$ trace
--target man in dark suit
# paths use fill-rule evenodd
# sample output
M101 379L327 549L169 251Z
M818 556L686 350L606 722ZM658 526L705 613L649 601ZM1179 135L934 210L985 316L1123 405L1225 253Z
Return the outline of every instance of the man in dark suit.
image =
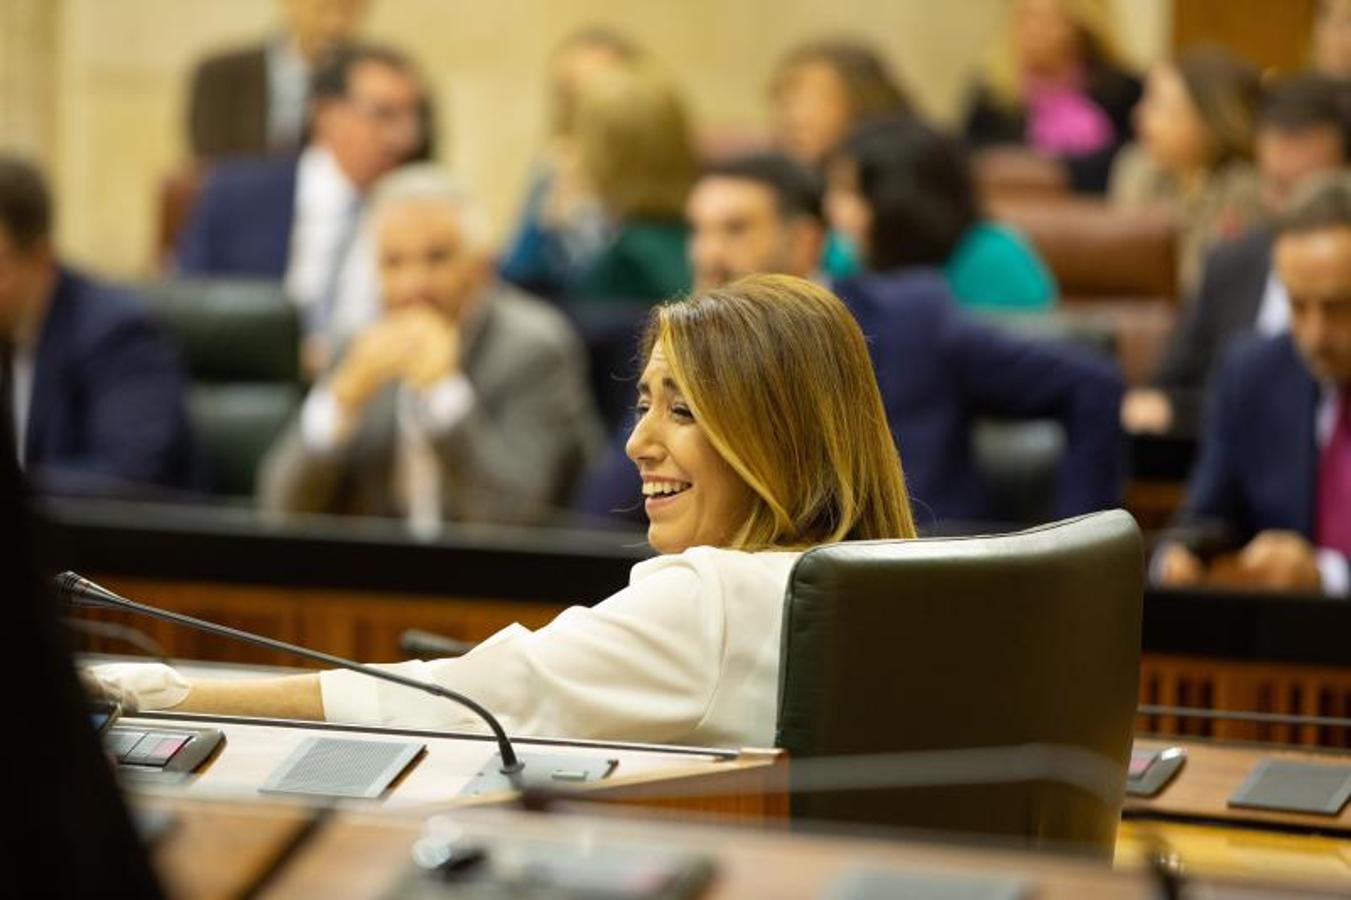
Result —
M312 140L297 158L228 163L214 168L180 240L177 262L182 273L211 276L249 276L282 280L303 312L307 365L312 372L322 368L329 345L348 337L378 313L378 287L364 222L365 195L378 178L417 155L423 149L423 89L411 63L395 50L371 45L354 45L333 50L314 76Z
M1200 460L1193 474L1181 525L1155 556L1154 575L1165 584L1184 585L1207 580L1279 589L1347 595L1351 543L1351 177L1341 174L1310 185L1307 194L1296 200L1279 226L1274 252L1275 266L1289 294L1290 333L1252 338L1233 345L1216 378ZM1234 555L1214 555L1235 546L1242 548Z
M1234 337L1255 330L1266 335L1285 331L1287 321L1284 288L1272 271L1271 256L1272 234L1269 227L1261 226L1219 245L1208 255L1199 292L1185 311L1164 352L1150 387L1130 391L1122 407L1122 422L1127 431L1195 433L1199 428L1206 386L1217 360ZM1351 85L1315 75L1299 75L1276 86L1259 111L1256 147L1267 215L1280 216L1292 191L1304 180L1343 167L1351 156Z
M282 32L265 42L212 56L201 62L193 74L188 115L189 139L193 155L199 158L260 155L271 152L295 152L300 148L304 135L311 74L316 64L329 50L352 39L367 10L368 0L279 0L284 25Z
M35 168L17 159L0 157L0 410L0 433L5 454L14 454L39 489L56 493L117 494L142 491L148 486L191 488L197 481L196 456L189 433L183 397L183 379L175 351L135 298L59 265L51 241L51 205L45 184Z

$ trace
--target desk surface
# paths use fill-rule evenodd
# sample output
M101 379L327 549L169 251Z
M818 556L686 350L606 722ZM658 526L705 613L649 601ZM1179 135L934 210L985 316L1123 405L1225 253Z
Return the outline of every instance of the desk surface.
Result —
M528 843L553 847L561 854L582 854L595 847L649 848L706 855L715 864L715 880L706 897L827 897L851 873L870 871L1010 880L1034 889L1039 900L1087 897L1103 900L1159 897L1156 877L1133 865L1113 870L1100 862L979 847L918 842L894 838L807 835L570 813L540 815L497 809L465 809L429 818L407 814L345 811L326 817L293 808L153 797L140 802L169 808L177 818L176 826L155 850L156 864L173 894L182 897L228 896L252 887L266 877L260 896L295 898L369 897L385 894L408 870L413 843L424 834L451 831L496 853ZM1287 881L1263 876L1245 879L1244 898L1343 897L1345 891L1306 871ZM227 850L239 853L237 866L218 865L217 857ZM1203 874L1212 889L1227 886Z
M173 793L191 798L239 799L254 798L270 773L307 737L333 737L422 743L427 750L379 801L351 801L349 805L393 809L504 801L509 795L461 799L460 792L497 752L489 736L236 718L212 716L149 714L124 718L119 724L145 728L194 727L218 728L226 735L223 745L189 781L172 787ZM728 813L759 820L786 818L786 756L777 750L737 750L663 747L629 744L515 738L517 751L541 756L594 755L619 761L609 778L579 787L603 800L641 804L651 797L661 797L661 806L700 811Z
M1255 744L1235 744L1141 738L1134 745L1141 750L1154 750L1172 746L1183 747L1187 752L1187 760L1173 780L1153 798L1127 797L1123 815L1129 819L1167 819L1197 823L1209 823L1294 832L1351 836L1351 803L1337 816L1284 813L1229 806L1227 800L1240 786L1257 763L1265 759L1279 759L1322 764L1351 764L1351 751L1298 750Z

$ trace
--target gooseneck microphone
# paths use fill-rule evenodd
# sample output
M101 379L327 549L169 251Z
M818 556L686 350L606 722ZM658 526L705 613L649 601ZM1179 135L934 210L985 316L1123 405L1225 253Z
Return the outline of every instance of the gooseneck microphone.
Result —
M329 654L178 613L142 604L116 594L69 570L54 578L58 597L71 606L100 609L120 609L186 626L200 631L291 654L447 699L470 709L488 725L496 741L502 763L500 773L512 777L525 769L500 723L485 707L468 697L434 683L420 681Z

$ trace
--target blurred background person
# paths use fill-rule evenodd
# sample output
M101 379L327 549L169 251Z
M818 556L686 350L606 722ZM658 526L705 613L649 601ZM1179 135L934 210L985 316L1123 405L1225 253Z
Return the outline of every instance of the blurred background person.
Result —
M904 118L861 126L847 141L841 155L846 161L830 170L837 176L852 176L852 188L831 191L829 215L838 229L856 240L868 233L870 213L885 216L886 242L868 249L869 265L889 269L924 266L941 270L954 297L964 306L987 309L1046 310L1054 304L1057 291L1053 276L1029 243L1014 230L985 218L964 151L957 142L914 118Z
M193 73L188 112L189 144L193 157L206 158L296 152L304 141L311 78L319 62L336 47L352 40L365 18L370 0L277 0L282 25L278 33L260 43L214 55L200 62Z
M691 231L690 256L697 291L707 291L751 274L774 273L821 281L817 267L825 239L822 182L813 171L782 153L761 153L730 159L707 166L691 193L685 215Z
M685 292L691 284L686 252L687 231L683 218L683 206L698 171L698 154L685 102L669 79L649 66L612 67L597 73L579 90L558 173L559 190L594 196L605 214L607 241L589 264L579 271L567 292L571 302L581 304L626 302L640 307Z
M313 80L310 139L300 155L272 160L235 161L215 167L180 239L177 256L179 273L192 276L245 276L280 280L302 311L304 368L312 375L325 367L330 351L376 315L379 305L373 256L364 224L366 195L377 179L418 155L422 142L424 86L411 61L390 47L362 44L337 48L323 61Z
M704 293L751 274L772 273L822 280L817 267L826 236L822 202L822 184L816 173L785 154L765 153L733 158L708 165L690 193L685 215L691 231L689 250L696 292ZM624 448L632 426L631 416L615 424L609 448L580 484L571 504L585 522L626 521L636 525L645 524L640 478Z
M1109 198L1122 207L1163 206L1177 214L1180 230L1179 286L1185 299L1195 295L1205 253L1220 240L1234 237L1259 220L1261 213L1257 176L1252 164L1254 116L1260 93L1257 69L1218 46L1189 50L1174 61L1158 63L1149 73L1144 95L1135 112L1138 142L1122 151L1112 169Z
M62 265L53 242L52 202L44 180L35 167L15 157L0 155L0 452L18 461L38 490L50 493L100 495L166 494L162 489L190 490L201 486L200 461L190 432L184 400L184 381L177 353L136 297Z
M1190 481L1180 528L1157 552L1152 572L1165 585L1187 585L1207 580L1232 585L1344 595L1351 589L1351 285L1351 178L1344 173L1309 184L1277 227L1274 263L1289 296L1290 332L1252 338L1233 345L1217 376L1200 459ZM1232 556L1214 553L1241 547Z
M609 234L604 209L595 193L581 189L578 177L560 177L559 167L566 165L567 137L574 129L578 94L595 75L617 67L630 67L640 62L643 55L637 45L615 30L593 25L568 36L555 51L550 67L548 140L533 170L519 223L502 254L501 276L526 290L551 298L561 298L578 274L590 267L605 248Z
M864 273L835 283L835 289L857 318L868 340L892 433L907 457L907 481L918 508L930 512L932 525L947 522L989 522L994 518L985 486L974 465L971 428L977 416L1053 419L1063 427L1067 439L1057 484L1055 515L1061 517L1114 506L1121 500L1122 452L1117 415L1123 387L1114 364L1088 350L1014 336L970 317L960 310L936 261L915 259L916 212L907 195L892 189L885 171L889 157L877 152L880 133L898 126L881 122L850 137L829 165L826 208L833 227L847 234L863 251Z
M912 105L898 78L880 54L865 43L848 37L808 42L789 51L779 62L771 80L770 97L776 146L806 165L819 169L854 127L864 122L911 113Z
M778 63L770 83L771 114L775 146L805 165L822 174L827 160L854 128L864 123L913 114L913 105L899 78L879 52L861 40L835 38L804 43L789 51ZM831 233L823 252L821 268L829 277L843 277L857 270L857 251L840 235Z
M1341 79L1351 78L1351 0L1320 0L1317 5L1313 41L1313 67L1319 72L1329 77Z
M586 381L583 351L564 317L546 304L496 280L485 242L484 222L468 194L435 167L410 167L381 182L371 210L385 307L382 316L359 333L338 361L307 396L298 419L269 454L260 479L261 505L275 511L401 516L419 533L435 533L442 521L539 523L561 507L600 437Z
M1142 93L1141 82L1123 62L1106 0L1013 0L1009 20L988 57L982 78L968 105L962 132L970 145L977 148L1014 146L1064 162L1074 190L1099 194L1105 190L1115 153L1134 136L1131 113Z
M1219 243L1207 256L1200 288L1171 335L1149 387L1128 391L1122 414L1123 427L1132 432L1194 432L1199 428L1204 396L1215 363L1236 336L1255 330L1264 334L1279 334L1288 328L1289 307L1285 289L1271 262L1273 236L1270 228L1260 223L1236 238ZM1293 192L1310 178L1342 169L1351 161L1351 82L1310 73L1290 77L1272 87L1259 109L1256 131L1256 152L1264 216L1269 221L1281 217Z

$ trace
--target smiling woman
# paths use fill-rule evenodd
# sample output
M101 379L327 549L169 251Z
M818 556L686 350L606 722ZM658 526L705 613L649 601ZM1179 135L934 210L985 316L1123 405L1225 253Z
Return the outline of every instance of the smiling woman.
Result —
M729 745L768 745L773 741L783 595L793 563L807 546L839 540L905 538L915 535L903 479L862 334L841 301L808 281L785 276L752 276L721 289L657 307L647 330L637 421L627 450L643 476L650 542L662 555L634 566L629 587L591 607L572 607L536 633L513 624L458 659L404 662L386 669L465 693L498 715L509 731L522 734ZM449 703L346 671L251 682L187 682L164 666L121 666L95 670L105 689L129 706L462 729L482 727Z

